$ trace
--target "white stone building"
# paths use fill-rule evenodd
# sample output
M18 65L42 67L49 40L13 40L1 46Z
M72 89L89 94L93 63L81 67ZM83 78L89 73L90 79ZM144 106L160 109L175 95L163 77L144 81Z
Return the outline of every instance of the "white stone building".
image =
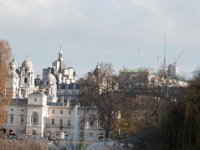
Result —
M78 103L79 86L77 83L78 79L74 70L72 67L68 67L65 63L62 54L62 49L60 49L59 55L57 60L53 62L53 66L43 69L43 75L41 80L39 77L35 78L35 75L33 63L27 58L23 61L21 66L18 67L16 63L14 57L10 63L9 79L8 83L9 87L13 92L13 99L10 105L7 109L8 116L7 121L5 128L8 130L12 129L16 134L20 134L35 135L43 137L50 137L65 138L66 134L68 137L73 139L73 135L75 128L77 128L74 122L74 106ZM97 139L100 128L97 120L91 120L93 114L94 116L94 112L86 112L85 108L78 107L78 118L79 140L93 140Z

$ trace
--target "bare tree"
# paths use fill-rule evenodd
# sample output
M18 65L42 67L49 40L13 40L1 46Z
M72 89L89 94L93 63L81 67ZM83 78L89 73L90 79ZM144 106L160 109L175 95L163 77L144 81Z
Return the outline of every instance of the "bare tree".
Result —
M7 85L8 74L9 68L8 64L9 64L11 53L11 48L8 43L8 42L4 40L0 40L0 129L6 121L7 115L5 108L9 103L11 100L11 92Z
M200 145L200 131L199 133L200 125L200 69L196 70L193 78L189 83L189 85L187 89L187 97L166 115L163 119L163 124L162 128L163 136L163 148L161 149L170 150L177 149L182 149L186 150L187 149L194 150L199 149Z
M91 75L89 75L80 81L80 102L84 107L91 108L95 108L97 112L101 127L104 129L105 133L105 137L108 138L111 130L112 129L112 125L115 120L119 110L120 110L120 104L122 103L123 99L123 94L120 93L118 89L118 83L117 76L115 76L113 72L113 68L111 64L99 64L95 69L93 73L88 73Z

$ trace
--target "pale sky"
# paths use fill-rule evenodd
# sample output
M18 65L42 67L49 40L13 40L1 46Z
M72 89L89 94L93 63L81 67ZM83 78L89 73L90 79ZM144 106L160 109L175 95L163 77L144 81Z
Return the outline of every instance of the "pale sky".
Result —
M200 59L200 4L200 0L108 0L0 0L0 39L5 39L9 41L19 66L27 55L33 63L37 74L41 74L43 68L52 66L52 61L57 60L60 44L62 45L64 59L67 65L74 67L79 77L86 73L95 67L98 62L107 62L112 63L117 72L124 66L128 68L150 67L156 69L163 63L164 35L166 35L166 44L167 64L173 63L183 49L184 51L177 64L182 73L187 75L199 67Z

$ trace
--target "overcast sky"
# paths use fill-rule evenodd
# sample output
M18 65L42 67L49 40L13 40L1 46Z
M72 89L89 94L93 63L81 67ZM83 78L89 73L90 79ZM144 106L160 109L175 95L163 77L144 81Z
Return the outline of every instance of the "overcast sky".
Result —
M148 67L156 69L163 63L164 35L166 35L166 44L167 64L173 63L183 49L184 52L177 64L183 74L188 75L198 67L200 62L200 10L199 8L200 4L199 0L115 0L0 0L0 38L5 39L9 41L17 60L19 66L27 55L33 63L37 73L41 75L42 69L52 65L52 61L57 60L60 44L62 45L64 59L67 65L74 67L79 77L86 73L95 67L98 62L109 62L113 64L115 69L118 70L124 66L129 68Z

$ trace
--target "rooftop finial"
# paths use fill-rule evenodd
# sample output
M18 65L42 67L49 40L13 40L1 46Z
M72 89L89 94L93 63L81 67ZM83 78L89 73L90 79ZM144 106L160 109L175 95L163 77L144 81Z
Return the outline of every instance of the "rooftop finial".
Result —
M12 55L12 62L15 62L15 55Z
M99 69L100 69L100 66L98 61L97 64L96 68Z
M100 67L99 62L97 62L97 67L99 70Z

